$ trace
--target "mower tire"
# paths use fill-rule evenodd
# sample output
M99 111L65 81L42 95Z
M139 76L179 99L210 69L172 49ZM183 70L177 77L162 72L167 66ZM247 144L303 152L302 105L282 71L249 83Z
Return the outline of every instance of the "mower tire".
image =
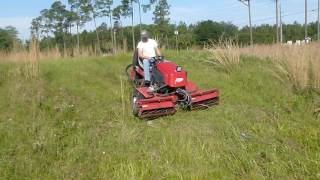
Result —
M138 91L136 90L135 89L132 95L132 111L134 116L137 117L139 116L140 106L139 108L136 102L139 100L144 99L143 95Z

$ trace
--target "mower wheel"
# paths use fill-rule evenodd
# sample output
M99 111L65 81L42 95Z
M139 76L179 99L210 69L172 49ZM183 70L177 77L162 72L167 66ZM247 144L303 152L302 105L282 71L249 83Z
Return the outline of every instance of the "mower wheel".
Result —
M134 91L132 97L132 111L134 116L138 117L140 109L140 108L136 102L139 100L140 100L144 98L143 96L139 91L135 90Z
M135 71L134 80L134 84L137 86L141 86L142 85L141 81L142 83L143 78L136 72Z

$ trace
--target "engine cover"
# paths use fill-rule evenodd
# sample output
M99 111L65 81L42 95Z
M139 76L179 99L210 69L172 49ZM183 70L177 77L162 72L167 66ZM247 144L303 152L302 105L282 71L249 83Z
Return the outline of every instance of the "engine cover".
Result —
M177 69L178 66L175 63L171 62L166 62L166 61L157 64L157 68L161 73L162 74L164 83L168 85L167 86L174 88L185 87L187 84L187 76L186 71L182 70L178 72Z

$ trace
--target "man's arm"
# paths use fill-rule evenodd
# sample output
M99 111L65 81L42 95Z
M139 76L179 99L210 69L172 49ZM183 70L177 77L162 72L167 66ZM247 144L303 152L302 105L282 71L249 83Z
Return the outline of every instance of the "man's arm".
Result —
M157 56L162 56L160 49L157 47L156 46L155 51Z
M157 42L158 41L154 41L155 52L157 56L162 56L161 53L159 46Z

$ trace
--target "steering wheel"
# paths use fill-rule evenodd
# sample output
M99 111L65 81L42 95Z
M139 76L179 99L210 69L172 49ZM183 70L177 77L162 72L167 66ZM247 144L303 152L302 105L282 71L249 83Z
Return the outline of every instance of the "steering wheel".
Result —
M164 60L164 56L155 56L157 57L153 57L150 61L151 66L154 66L160 62L163 62Z
M158 61L163 61L164 60L164 56L155 56L157 57L153 57L153 60Z

